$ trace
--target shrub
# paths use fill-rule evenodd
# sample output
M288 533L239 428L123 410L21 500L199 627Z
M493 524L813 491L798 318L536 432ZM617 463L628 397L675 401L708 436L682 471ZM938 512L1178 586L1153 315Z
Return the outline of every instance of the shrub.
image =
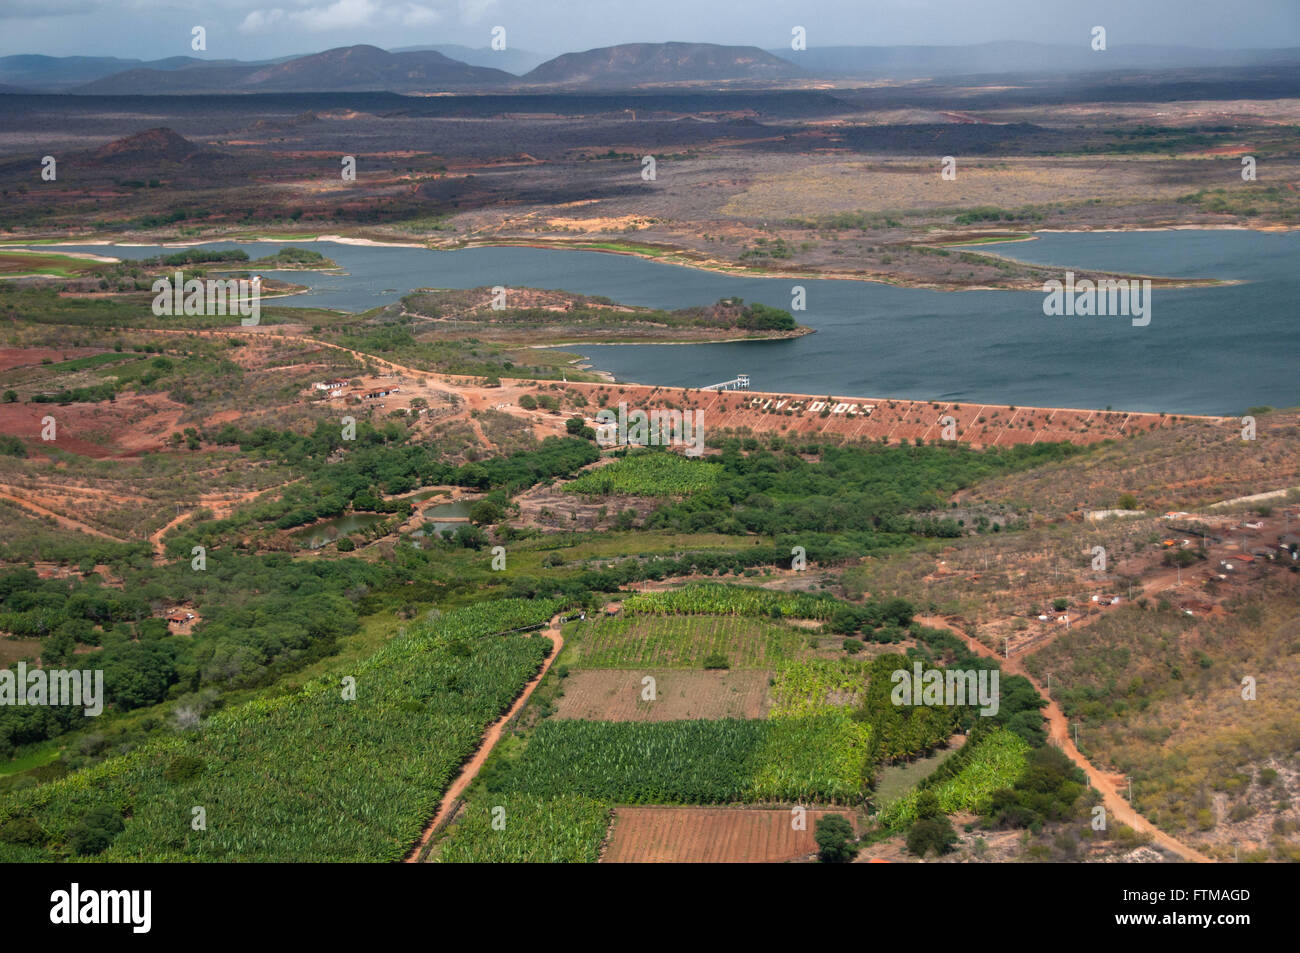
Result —
M839 814L830 814L819 819L816 824L814 837L818 847L818 859L825 863L841 863L848 862L856 855L858 848L854 842L852 826L844 816Z
M172 783L179 783L191 780L202 773L205 766L202 760L196 757L187 755L178 755L172 759L163 773L164 779Z
M930 817L918 819L909 830L906 840L907 849L916 856L924 857L932 851L939 856L948 853L957 841L957 835L948 817Z
M100 806L91 809L77 826L70 831L69 843L74 853L79 856L92 856L103 852L112 842L115 837L124 830L125 826L121 814L109 806Z
M0 824L0 842L16 845L27 846L41 846L47 841L47 834L34 819L27 817L13 817Z

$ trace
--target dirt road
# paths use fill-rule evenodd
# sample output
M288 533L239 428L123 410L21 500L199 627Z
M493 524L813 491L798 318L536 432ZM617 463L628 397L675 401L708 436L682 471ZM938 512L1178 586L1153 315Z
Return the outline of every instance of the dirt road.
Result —
M1048 736L1050 741L1059 748L1086 774L1093 787L1101 793L1108 817L1119 821L1140 832L1150 833L1154 842L1190 862L1213 863L1210 858L1162 831L1135 810L1119 792L1111 775L1101 771L1080 753L1069 736L1068 721L1059 706L1025 668L1021 657L1004 658L994 650L971 638L944 618L936 616L917 616L915 620L926 627L945 629L962 639L974 652L998 660L1004 673L1024 676L1049 703L1044 710L1044 716L1048 723Z
M552 618L547 628L540 633L552 639L552 648L538 673L526 686L507 712L491 725L484 734L478 749L445 793L436 813L426 828L419 842L404 861L408 863L419 862L420 855L435 832L443 822L454 805L479 773L501 735L505 726L524 706L565 644L561 632L561 614Z
M0 491L0 499L8 500L40 516L52 518L60 525L66 528L76 530L99 538L122 542L126 541L119 538L100 531L86 524L55 512L20 496L7 491L14 488L5 487L6 491Z

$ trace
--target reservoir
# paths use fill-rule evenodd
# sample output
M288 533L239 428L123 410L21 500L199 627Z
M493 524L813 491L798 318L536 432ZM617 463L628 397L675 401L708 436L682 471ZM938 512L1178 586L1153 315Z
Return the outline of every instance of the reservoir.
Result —
M446 251L319 242L211 243L209 248L242 248L254 259L289 244L318 251L340 264L345 274L267 271L262 273L309 286L309 292L270 303L358 312L389 303L417 287L529 286L611 297L621 303L668 309L707 304L731 295L790 310L793 285L806 288L807 309L793 316L818 333L788 340L682 345L578 345L566 348L623 381L695 388L749 374L752 389L768 392L1205 414L1241 414L1254 405L1300 406L1300 266L1300 231L1164 230L1102 233L1040 233L1035 240L969 249L1062 268L1106 268L1122 275L1230 279L1240 284L1182 289L1153 289L1150 325L1135 328L1126 317L1046 317L1041 291L934 291L858 281L730 276L623 255L518 247L491 247ZM132 259L172 252L174 248L90 245L73 249Z

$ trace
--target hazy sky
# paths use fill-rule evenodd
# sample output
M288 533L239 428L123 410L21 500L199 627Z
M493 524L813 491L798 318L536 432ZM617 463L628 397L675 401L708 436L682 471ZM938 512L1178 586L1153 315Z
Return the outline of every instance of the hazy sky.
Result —
M185 54L215 58L262 59L366 42L386 48L443 43L487 47L493 26L505 26L508 46L548 54L628 42L673 40L747 44L770 48L788 45L792 25L805 26L809 45L959 44L1001 40L1086 44L1091 26L1105 25L1111 49L1120 44L1161 44L1218 47L1300 46L1300 0L0 0L0 54L21 53L104 55L149 59ZM191 51L191 27L201 24L207 32L207 53Z

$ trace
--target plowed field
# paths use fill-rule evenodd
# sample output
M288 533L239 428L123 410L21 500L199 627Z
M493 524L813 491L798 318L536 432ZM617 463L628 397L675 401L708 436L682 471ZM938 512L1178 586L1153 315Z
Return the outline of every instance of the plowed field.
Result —
M817 850L814 834L817 819L830 813L842 813L852 821L852 815L847 812L807 810L803 830L794 829L794 818L788 809L678 808L662 807L627 807L616 809L610 841L601 862L687 862L704 863L777 862L793 860L813 854Z

